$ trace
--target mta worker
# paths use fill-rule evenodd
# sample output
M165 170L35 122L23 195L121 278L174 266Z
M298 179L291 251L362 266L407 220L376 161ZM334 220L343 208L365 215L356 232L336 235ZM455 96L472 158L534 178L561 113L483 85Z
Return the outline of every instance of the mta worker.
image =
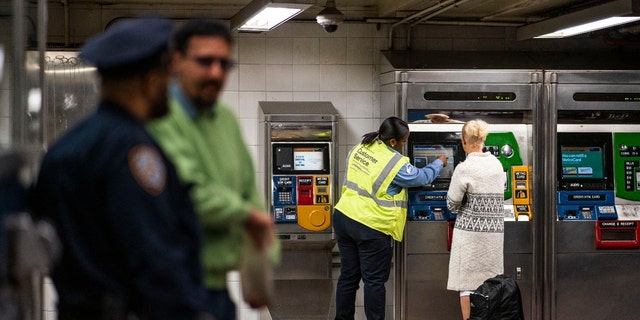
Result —
M348 155L346 172L341 197L335 207L333 215L333 226L339 250L341 266L336 292L336 320L353 320L355 312L355 300L360 281L364 282L364 309L368 320L385 319L385 286L390 274L393 241L402 241L407 212L407 197L406 188L428 185L438 176L443 167L447 165L447 157L442 155L423 168L417 168L410 163L409 158L400 154L410 135L408 123L396 117L389 117L383 121L378 130L364 135L361 143L352 148Z
M218 20L204 19L193 19L179 26L172 37L171 47L174 76L170 86L169 114L149 125L150 130L165 151L175 164L180 178L183 182L192 186L191 193L204 233L203 261L206 285L212 298L216 311L215 315L218 320L236 320L236 306L227 289L227 273L239 269L243 250L247 250L249 244L272 253L272 262L277 263L279 250L278 242L274 241L275 228L272 216L266 212L264 201L257 187L252 157L243 139L239 124L230 108L218 100L232 66L232 37L228 28ZM254 308L265 306L268 301L264 297L246 301Z
M42 162L34 194L36 212L41 216L49 217L55 224L63 245L62 261L52 269L52 278L59 295L58 316L59 320L132 319L212 319L203 283L200 261L200 228L185 185L180 182L174 167L145 128L144 123L167 113L167 86L170 75L167 45L173 26L170 21L157 17L142 17L122 21L88 40L81 50L80 57L96 66L101 80L101 96L96 112L65 133L47 152Z

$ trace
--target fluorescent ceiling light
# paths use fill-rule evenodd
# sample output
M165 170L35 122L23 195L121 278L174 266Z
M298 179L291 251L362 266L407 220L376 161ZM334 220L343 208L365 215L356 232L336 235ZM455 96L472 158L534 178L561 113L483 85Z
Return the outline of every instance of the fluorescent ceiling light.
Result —
M230 25L232 30L237 30L243 32L265 32L273 29L297 15L314 4L315 0L280 0L254 0L247 4L244 8L231 18Z
M615 0L607 3L535 23L521 27L517 29L517 40L521 40L533 38L557 38L568 37L613 26L640 20L640 0Z
M640 17L611 17L609 18L603 19L592 22L579 25L560 30L550 33L535 37L536 38L559 38L568 37L606 28L628 23L635 21L640 20Z

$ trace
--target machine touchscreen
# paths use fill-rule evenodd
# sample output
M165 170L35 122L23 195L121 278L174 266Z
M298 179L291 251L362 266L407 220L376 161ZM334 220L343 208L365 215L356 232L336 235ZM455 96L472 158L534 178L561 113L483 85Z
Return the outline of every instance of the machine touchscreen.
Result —
M566 146L562 145L561 148L562 170L562 179L586 178L601 179L604 177L604 157L603 148L599 146Z
M444 155L448 158L447 162L452 165L444 167L441 171L438 179L450 179L452 176L455 163L458 145L427 144L414 144L412 152L414 165L419 168L423 168L436 159L439 155Z
M272 143L273 153L273 159L272 161L274 174L326 174L330 172L330 156L329 151L330 147L330 143Z
M320 171L325 170L324 153L325 155L324 148L312 147L293 147L294 167L294 171Z
M559 190L613 190L613 180L612 139L611 133L576 133L558 132L557 176L559 181Z

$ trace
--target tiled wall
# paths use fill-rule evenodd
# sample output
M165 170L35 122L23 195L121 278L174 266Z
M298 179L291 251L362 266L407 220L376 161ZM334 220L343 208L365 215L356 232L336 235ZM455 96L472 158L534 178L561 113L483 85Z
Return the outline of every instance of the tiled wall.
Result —
M348 149L359 141L364 133L377 130L381 120L381 101L378 78L381 59L380 50L388 50L388 25L357 23L343 23L335 33L326 33L314 22L289 22L268 33L260 34L237 34L233 53L239 63L230 74L222 99L234 109L240 121L246 141L254 158L259 182L264 179L264 156L258 153L260 142L258 136L259 110L258 101L330 101L340 113L339 128L339 142L337 160L341 169L338 179L342 180L345 159ZM584 38L560 42L550 41L531 41L515 42L514 28L460 27L426 25L413 28L411 42L411 50L559 50L582 47L591 49L603 47L598 41ZM103 29L106 23L116 16L131 16L146 9L115 9L88 7L76 4L72 11L70 38L72 43L82 43L86 37ZM9 85L6 76L0 87L0 147L8 146L10 137ZM239 303L239 320L270 320L269 313L252 310L245 304ZM51 23L48 29L50 42L62 42L64 31L61 23ZM10 43L10 19L0 19L0 43ZM46 310L47 320L55 320L54 294L49 285ZM230 273L229 284L232 295L239 301L240 287L237 273ZM62 10L58 4L50 4L49 21L62 21ZM404 49L408 47L409 41L401 35L393 38L394 48ZM197 13L184 9L158 13L176 16L188 16ZM358 319L365 319L360 308L358 308ZM388 293L387 304L393 303ZM363 300L359 294L358 305Z
M259 110L258 101L330 101L340 113L338 162L341 167L349 146L358 142L362 134L376 130L379 124L379 102L378 67L379 51L386 46L386 32L377 31L374 24L342 24L335 33L325 33L317 23L288 23L273 31L263 34L238 34L236 38L235 53L239 64L229 77L222 100L234 107L242 125L247 143L252 150L260 179L264 176L264 155L257 155L259 143L257 133Z
M377 130L380 120L378 73L379 51L386 48L386 32L377 30L374 24L342 24L335 33L325 33L317 23L287 23L268 33L262 34L237 34L234 52L239 64L230 75L222 100L232 106L240 120L246 141L254 157L259 182L265 179L264 166L265 156L258 153L260 143L258 130L259 114L258 101L330 101L339 112L339 142L337 160L342 172L347 152L351 145L358 143L362 134ZM239 319L256 320L270 319L268 312L251 310L245 303L239 303ZM229 276L229 286L234 296L241 296L236 273ZM358 319L364 319L362 308L362 298L360 293L358 301ZM338 181L343 180L341 173Z

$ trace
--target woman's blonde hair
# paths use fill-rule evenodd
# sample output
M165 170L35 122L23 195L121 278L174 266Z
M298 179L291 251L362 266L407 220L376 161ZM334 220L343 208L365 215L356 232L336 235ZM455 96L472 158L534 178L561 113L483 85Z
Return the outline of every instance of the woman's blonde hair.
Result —
M482 147L486 139L488 132L488 124L484 121L479 119L475 119L466 122L462 128L462 134L467 142L469 144L475 147Z

